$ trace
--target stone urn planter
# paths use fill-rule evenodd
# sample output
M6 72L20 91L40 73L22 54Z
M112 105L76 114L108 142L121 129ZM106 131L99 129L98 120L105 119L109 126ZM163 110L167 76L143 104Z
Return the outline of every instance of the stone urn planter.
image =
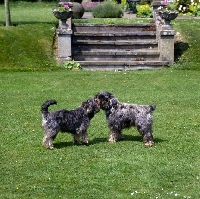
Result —
M56 18L60 20L65 20L65 21L71 17L72 17L73 13L73 11L67 11L69 12L65 11L63 12L55 11L53 13Z
M62 29L69 29L69 24L68 26L67 20L72 17L73 13L72 7L73 9L73 4L70 2L60 2L58 8L54 7L52 9L54 15L58 20L59 18L59 28Z
M158 15L164 20L164 24L162 25L166 28L164 29L170 29L172 28L170 24L171 20L173 20L178 16L178 12L172 11L158 11Z
M81 3L75 2L73 2L73 13L72 18L74 19L78 19L82 18L82 17L84 13L84 9Z
M67 29L69 29L69 25L67 24L67 20L72 17L73 13L73 11L69 11L65 12L64 10L64 12L54 11L53 13L56 18L59 19L59 28L64 29L62 28Z

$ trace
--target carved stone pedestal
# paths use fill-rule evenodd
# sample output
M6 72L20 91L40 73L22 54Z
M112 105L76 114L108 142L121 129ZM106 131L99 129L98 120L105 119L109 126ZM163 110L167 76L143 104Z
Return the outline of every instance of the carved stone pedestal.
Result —
M159 50L160 48L160 60L164 61L168 61L171 65L174 61L174 35L177 33L173 30L161 30L160 33Z
M175 13L167 12L162 12L158 10L159 6L164 7L163 1L158 0L154 0L151 5L153 6L153 18L156 25L157 38L158 44L158 48L160 52L160 61L166 61L170 63L168 64L172 64L174 61L174 36L176 33L176 32L173 28L170 23L170 21L176 18L178 14L174 12Z
M63 62L67 61L71 61L72 52L71 51L71 38L72 34L71 25L71 18L67 21L69 25L67 28L63 28L63 26L58 28L56 31L56 32L58 39L58 56L59 62L63 63Z

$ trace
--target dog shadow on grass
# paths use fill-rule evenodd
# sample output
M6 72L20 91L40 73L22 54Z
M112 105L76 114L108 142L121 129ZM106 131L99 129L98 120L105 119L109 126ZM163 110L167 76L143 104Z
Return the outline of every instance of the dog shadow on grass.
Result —
M54 143L54 148L59 149L72 146L74 145L73 142L56 142L58 143Z
M136 142L143 142L142 137L138 135L139 136L129 135L124 135L124 139L119 142L125 142L129 141ZM54 148L58 149L74 146L73 142L56 142L58 143L54 143ZM103 137L105 138L96 138L92 140L89 141L89 147L90 145L94 145L96 144L108 142L108 137ZM165 142L168 140L163 140L159 138L154 138L155 145L157 143L163 142ZM81 146L85 146L84 144L82 145L78 145Z
M139 136L129 135L124 135L124 139L119 142L125 142L129 141L136 142L143 142L142 136L137 135ZM108 141L108 137L106 138L96 138L90 141L89 144L89 145L93 145L98 144L104 142L108 142L107 139ZM155 138L153 139L156 145L156 143L159 143L164 142L168 140L163 140L159 138Z
M143 142L143 140L142 136L137 135L139 136L129 135L124 135L124 137L123 141L128 141L139 142ZM168 140L164 140L159 138L154 137L156 138L153 138L153 140L155 144L158 143L164 142Z

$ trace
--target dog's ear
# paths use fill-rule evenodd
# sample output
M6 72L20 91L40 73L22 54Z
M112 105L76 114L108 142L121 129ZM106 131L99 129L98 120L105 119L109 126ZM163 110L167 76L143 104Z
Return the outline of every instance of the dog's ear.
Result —
M112 98L111 100L110 98L110 106L113 106L111 107L116 108L118 103L118 100L116 98Z

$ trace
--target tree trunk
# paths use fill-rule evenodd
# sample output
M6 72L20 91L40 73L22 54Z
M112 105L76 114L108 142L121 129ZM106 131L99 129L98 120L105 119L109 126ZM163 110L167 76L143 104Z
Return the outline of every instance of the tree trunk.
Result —
M11 20L10 11L9 0L6 0L4 1L5 5L6 19L6 26L10 26L11 24Z

